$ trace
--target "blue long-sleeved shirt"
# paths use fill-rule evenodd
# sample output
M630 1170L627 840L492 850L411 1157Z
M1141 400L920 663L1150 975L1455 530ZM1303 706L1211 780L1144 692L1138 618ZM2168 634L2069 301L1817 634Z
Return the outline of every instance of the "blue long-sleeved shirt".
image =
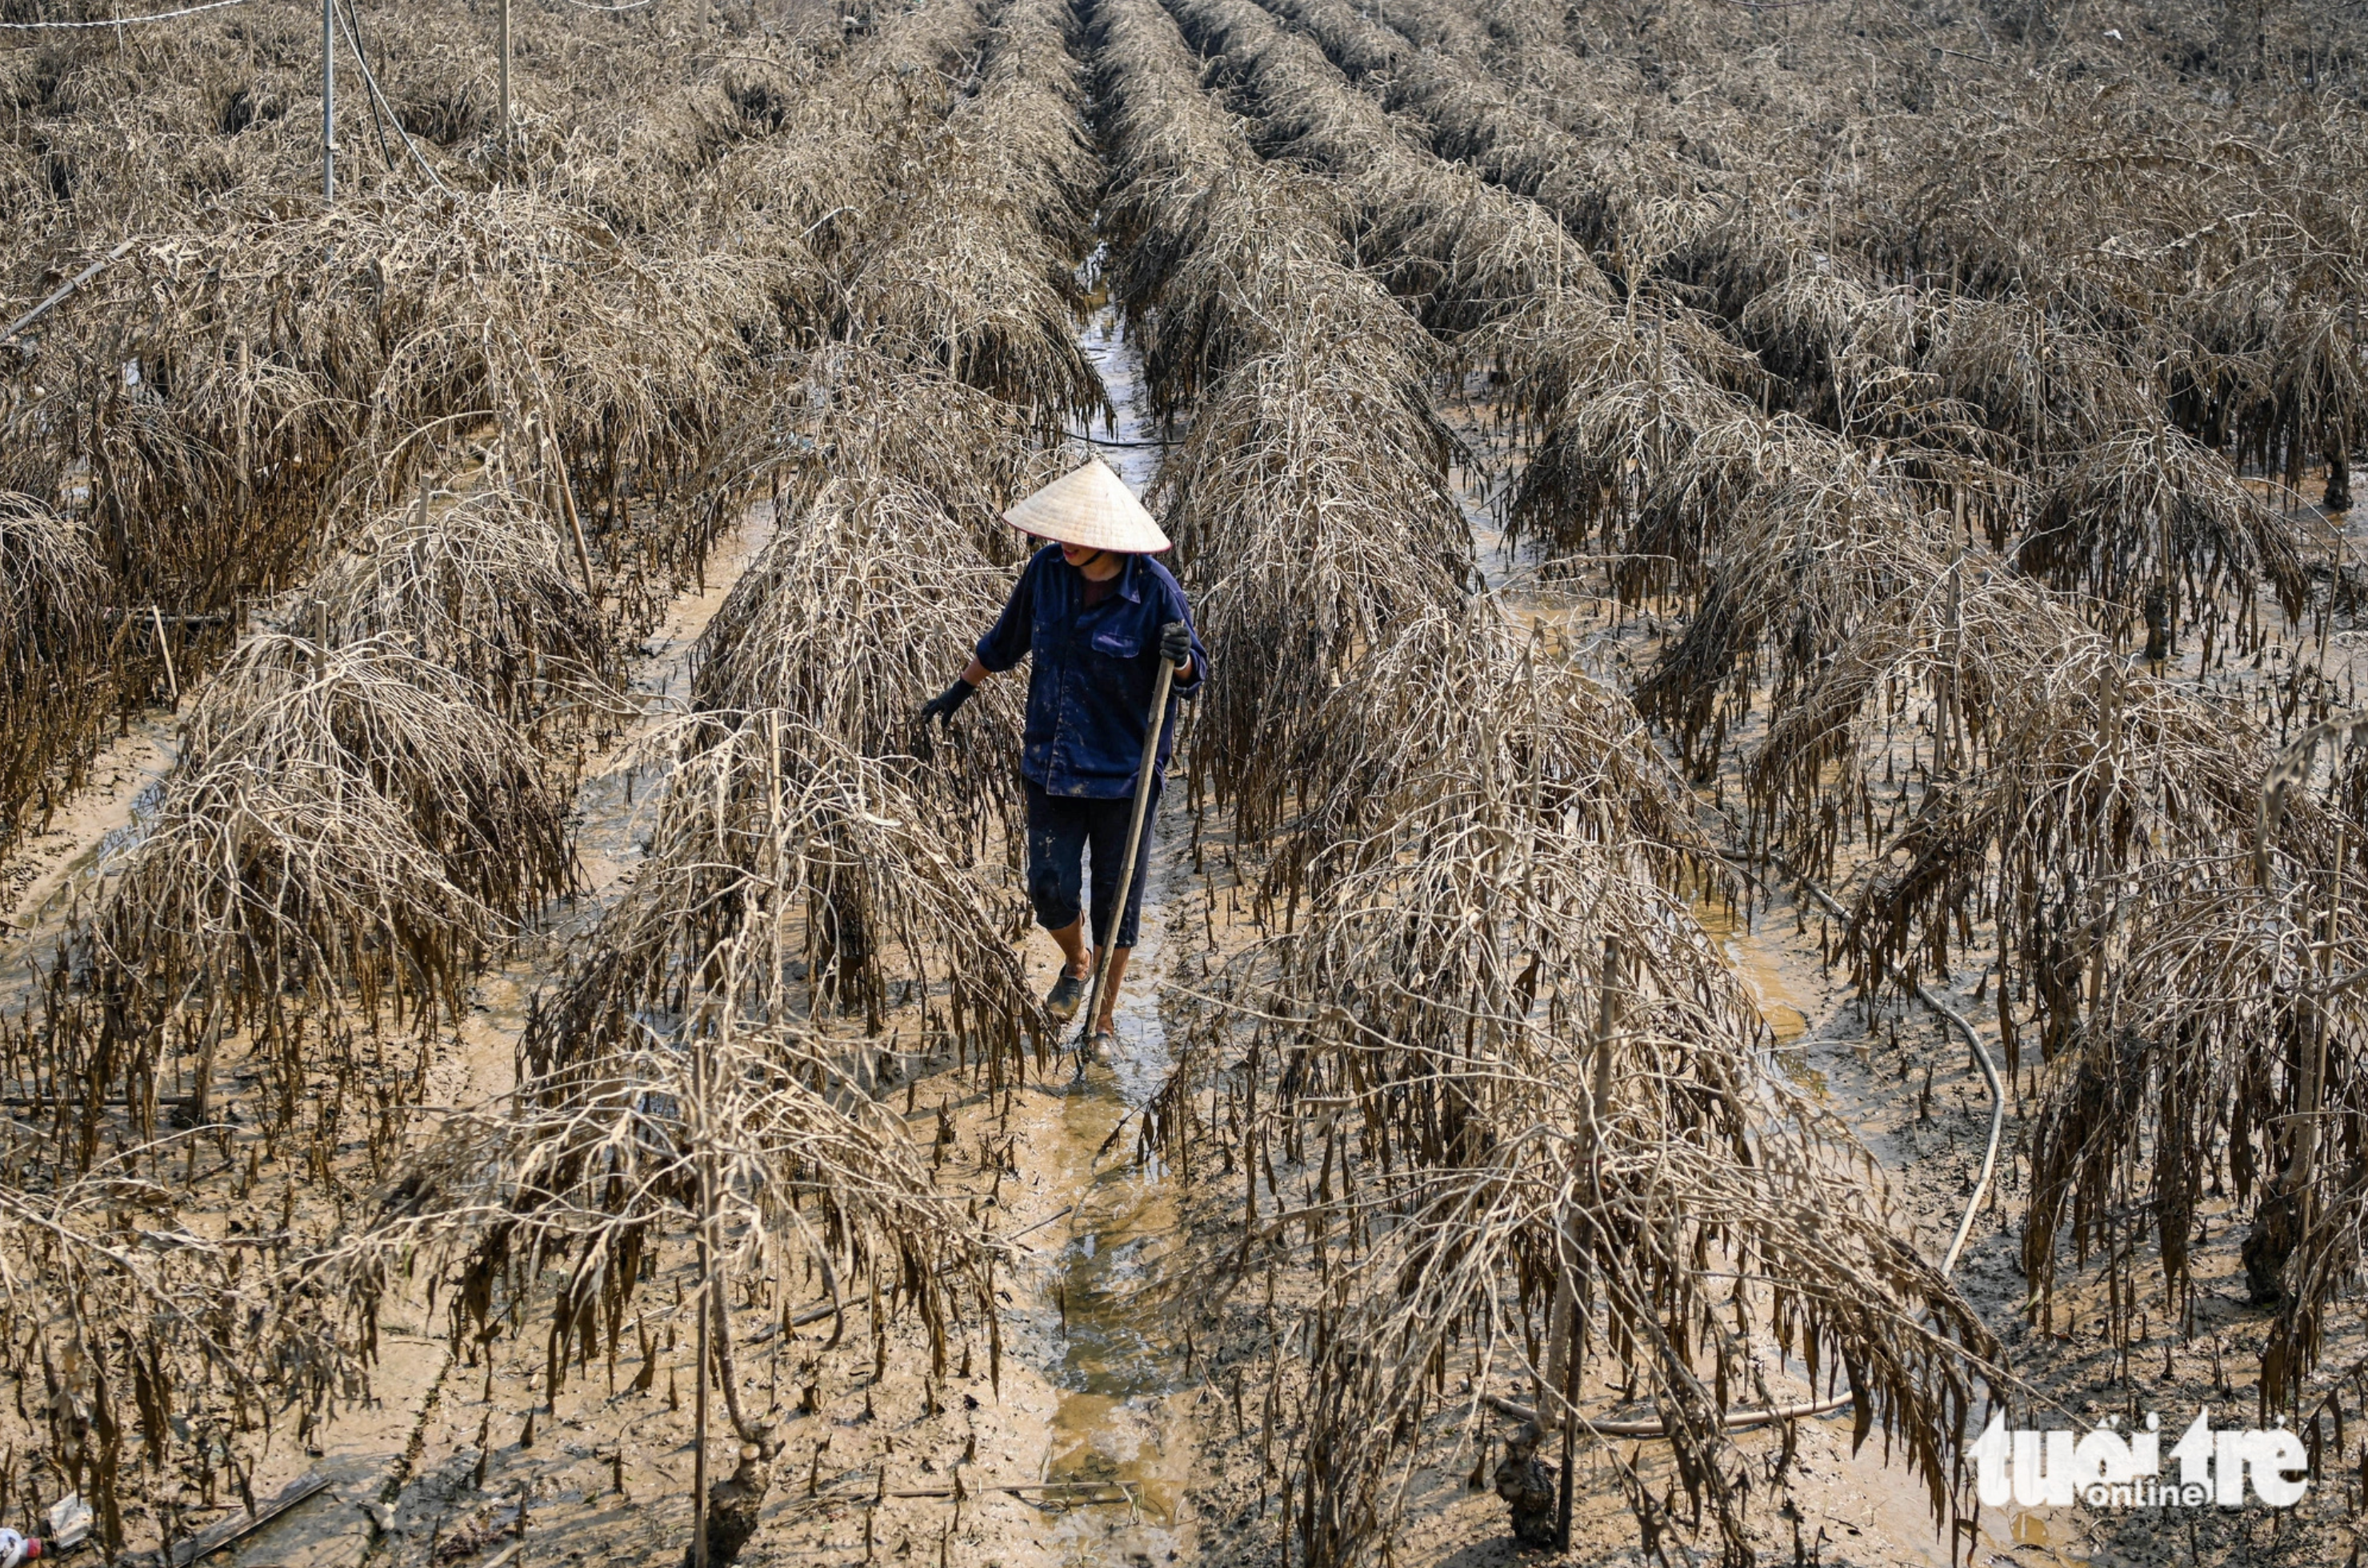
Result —
M1167 568L1147 555L1130 555L1112 592L1089 608L1083 604L1086 580L1053 544L1040 550L1029 562L996 623L975 645L978 661L988 672L1007 671L1032 655L1021 761L1022 775L1052 795L1109 799L1131 795L1140 765L1156 675L1160 625L1191 619L1181 589ZM1190 679L1176 679L1161 732L1157 762L1164 769L1174 746L1178 699L1196 692L1207 676L1209 658L1195 631Z

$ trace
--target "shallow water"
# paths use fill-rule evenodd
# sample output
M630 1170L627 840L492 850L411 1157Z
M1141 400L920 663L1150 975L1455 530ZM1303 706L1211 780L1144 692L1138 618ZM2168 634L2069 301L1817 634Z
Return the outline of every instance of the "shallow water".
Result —
M1144 1555L1157 1562L1189 1544L1183 1502L1193 1452L1190 1433L1171 1397L1186 1381L1159 1289L1170 1260L1178 1221L1173 1191L1157 1166L1135 1164L1133 1116L1164 1079L1169 1059L1156 990L1166 971L1159 927L1171 903L1177 867L1156 860L1144 900L1143 940L1136 947L1117 1013L1118 1044L1112 1057L1040 1097L1023 1137L1050 1201L1073 1204L1035 1279L1044 1333L1032 1336L1057 1399L1042 1473L1045 1481L1106 1483L1112 1488L1063 1514L1047 1542L1064 1563L1101 1562Z
M1157 477L1165 439L1145 411L1143 360L1140 352L1126 336L1123 321L1115 306L1104 303L1093 312L1078 332L1077 342L1100 376L1116 415L1112 421L1069 432L1073 438L1089 446L1142 498ZM1089 289L1097 286L1094 262L1082 274Z

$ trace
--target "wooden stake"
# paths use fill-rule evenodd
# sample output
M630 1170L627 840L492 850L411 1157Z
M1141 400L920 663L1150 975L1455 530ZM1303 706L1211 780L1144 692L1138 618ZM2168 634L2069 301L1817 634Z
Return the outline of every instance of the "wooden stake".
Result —
M706 1049L703 1038L694 1044L692 1058L695 1153L699 1208L697 1248L700 1284L697 1312L694 1417L694 1532L690 1568L708 1568L708 1460L710 1411L709 1369L711 1349L710 1295L713 1286L712 1220L712 1199L708 1153Z
M1941 719L1937 772L1951 777L1965 762L1960 745L1960 690L1963 641L1962 603L1962 574L1966 547L1963 491L1955 496L1951 551L1949 609L1950 650L1943 710Z
M1597 1199L1603 1125L1608 1121L1613 1080L1613 1047L1620 1021L1623 959L1616 937L1605 937L1599 986L1599 1015L1592 1042L1591 1080L1577 1146L1577 1166L1572 1176L1574 1199L1563 1213L1554 1296L1548 1325L1547 1367L1538 1403L1540 1428L1551 1431L1567 1410L1576 1410L1574 1399L1560 1412L1547 1396L1552 1390L1576 1391L1570 1364L1575 1361L1577 1341L1576 1272L1584 1237L1581 1202Z
M2327 1050L2328 1016L2332 998L2325 993L2334 971L2343 865L2348 848L2346 826L2339 825L2325 915L2326 925L2310 969L2319 977L2321 994L2312 1003L2312 1037L2299 1089L2297 1115L2286 1186L2296 1200L2297 1227L2304 1223L2318 1136Z
M323 118L322 128L323 188L324 204L333 204L336 197L334 158L335 68L334 61L335 0L324 0L322 46Z
M168 681L172 707L176 710L180 695L165 624L158 608L152 603L150 611Z
M507 176L513 150L512 133L511 83L512 39L510 0L500 0L498 17L499 36L498 88L501 137L500 144L504 171Z
M1556 1524L1556 1551L1566 1553L1570 1549L1575 1487L1575 1454L1577 1420L1567 1415L1575 1411L1578 1380L1578 1358L1576 1338L1577 1325L1575 1314L1569 1328L1572 1339L1565 1353L1562 1392L1566 1415L1562 1423L1562 1445Z
M597 603L598 594L572 483L555 437L545 434L560 482L560 494L583 576L586 597Z

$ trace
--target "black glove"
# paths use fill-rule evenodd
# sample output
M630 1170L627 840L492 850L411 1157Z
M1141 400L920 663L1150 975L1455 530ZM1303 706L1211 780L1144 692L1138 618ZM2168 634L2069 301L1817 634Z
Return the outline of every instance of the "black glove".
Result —
M1190 628L1186 622L1178 620L1166 623L1160 629L1159 653L1167 662L1180 668L1191 656L1191 637Z
M945 691L924 705L919 710L917 717L925 731L931 718L937 719L942 727L950 727L953 716L976 690L976 686L958 677Z

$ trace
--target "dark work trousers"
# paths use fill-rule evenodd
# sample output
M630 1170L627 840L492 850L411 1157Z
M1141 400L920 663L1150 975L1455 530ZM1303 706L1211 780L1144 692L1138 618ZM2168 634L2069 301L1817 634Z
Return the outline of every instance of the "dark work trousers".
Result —
M1099 799L1050 795L1037 783L1023 778L1027 805L1027 888L1036 920L1048 931L1073 925L1080 916L1086 857L1090 849L1093 947L1099 950L1107 937L1133 808L1133 798ZM1155 774L1132 882L1115 937L1115 946L1128 949L1135 945L1161 781Z

